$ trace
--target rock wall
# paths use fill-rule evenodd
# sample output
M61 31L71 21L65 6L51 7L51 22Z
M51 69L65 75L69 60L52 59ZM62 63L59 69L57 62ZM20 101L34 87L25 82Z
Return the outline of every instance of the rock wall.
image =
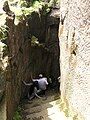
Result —
M32 64L31 66L32 70L32 75L33 73L35 77L36 76L41 73L45 75L44 76L50 77L55 80L60 75L59 62L59 51L60 53L59 46L58 32L59 26L59 17L58 12L59 14L59 9L55 8L57 9L51 10L51 12L47 14L44 14L46 13L42 9L42 12L41 10L39 15L37 12L33 12L28 18L29 32L29 34L32 34L30 35L36 37L38 44L32 45L31 46L31 50L30 55L31 53L31 58L30 60ZM33 22L34 20L34 24Z
M85 120L89 120L90 118L90 81L89 83L90 75L90 32L90 17L89 15L90 11L89 6L90 8L90 1L88 0L62 0L61 2L60 13L61 11L60 17L61 21L60 19L59 37L60 47L60 58L61 76L61 97L65 107L69 109L70 114L72 114L74 119Z
M4 58L3 56L3 52L5 47L5 44L1 42L1 39L3 35L2 32L3 34L3 30L1 26L2 25L3 27L3 24L0 23L0 120L6 120L6 105L5 92L5 83L6 85L5 76L5 71L7 64L7 57Z
M8 33L8 38L7 43L9 51L8 59L9 63L9 64L6 71L6 91L7 107L7 120L11 120L13 113L13 112L18 104L20 100L21 94L21 92L22 80L26 80L26 81L30 80L30 68L28 68L30 55L29 53L30 49L30 40L26 37L28 37L27 33L28 29L26 25L26 21L21 21L16 27L14 23L14 18L10 16L8 16L6 21L7 21L6 23L9 28Z
M50 14L45 13L45 8L41 10L38 10L38 12L34 11L23 20L23 19L19 21L20 22L16 25L14 24L15 20L15 16L14 13L9 10L7 13L6 24L8 27L8 35L7 44L9 53L8 54L8 59L9 63L7 68L6 71L6 87L7 111L7 120L12 120L13 114L15 110L15 109L19 103L20 99L21 98L25 97L27 91L26 90L27 88L22 84L22 80L29 82L31 81L31 76L33 77L37 77L41 72L45 76L53 78L54 77L53 81L55 82L56 78L60 75L59 62L59 47L58 32L59 20L59 16L57 17L53 15L51 18L50 16L52 12L50 12Z
M0 120L6 120L6 105L5 92L5 75L4 77L5 73L4 75L5 69L5 65L4 67L5 63L5 60L3 58L3 48L4 44L0 42Z

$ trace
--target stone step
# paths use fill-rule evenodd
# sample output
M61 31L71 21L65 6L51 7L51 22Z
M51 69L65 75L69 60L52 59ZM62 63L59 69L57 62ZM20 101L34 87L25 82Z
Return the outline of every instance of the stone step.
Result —
M43 97L40 99L36 98L31 101L29 101L25 103L24 102L23 109L24 120L74 120L68 117L68 119L61 110L60 103L61 105L61 100L58 94L54 93L50 94L52 93L48 92L47 97L48 95L47 99L44 99Z
M41 106L35 107L33 108L35 109L29 109L27 110L26 119L24 120L67 120L63 112L60 111L60 105L59 100L58 100L51 102L47 104L44 104L44 107L43 105L41 109ZM50 105L52 106L47 106Z
M55 98L55 96L51 96L46 99L43 98L39 99L37 98L31 101L27 101L29 102L23 105L25 109L26 109L34 107L39 106L43 104L44 104L57 100L61 98L59 97Z
M56 94L58 93L53 93L53 91L50 92L52 93L48 92L47 97L47 99L43 98L43 97L40 99L36 98L31 101L29 101L25 103L24 104L23 109L24 107L23 111L24 117L25 119L23 120L74 120L70 118L65 116L64 112L61 111L61 105L60 107L61 102L60 95Z
M26 118L25 120L74 120L70 118L66 118L64 114L65 113L59 113L61 112L57 113L53 113L48 115L47 114L43 115L36 114L38 115L36 116L31 115L27 117Z
M23 111L28 114L32 114L38 112L39 112L46 109L51 108L54 106L60 106L60 99L47 103L39 105L38 105L34 107L27 106L27 108Z

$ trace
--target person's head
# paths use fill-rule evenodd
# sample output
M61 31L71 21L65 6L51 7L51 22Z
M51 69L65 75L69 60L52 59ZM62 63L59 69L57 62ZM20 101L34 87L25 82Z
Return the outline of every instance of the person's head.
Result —
M59 83L61 78L61 77L59 75L58 80Z
M42 78L44 76L41 74L39 74L39 77Z

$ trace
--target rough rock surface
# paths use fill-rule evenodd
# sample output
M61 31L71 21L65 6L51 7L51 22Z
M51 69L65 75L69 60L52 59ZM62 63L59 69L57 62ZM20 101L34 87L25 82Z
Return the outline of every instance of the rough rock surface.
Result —
M66 117L64 113L61 108L61 102L60 95L56 93L54 92L56 91L47 91L46 96L47 94L47 98L46 100L43 96L41 99L35 98L31 101L26 102L25 100L24 103L22 107L23 109L22 113L23 115L23 120L72 120L72 118L70 117Z
M27 88L22 84L22 80L29 82L31 81L31 74L34 78L35 77L39 74L43 72L44 76L50 77L54 77L54 82L57 77L58 77L60 73L59 72L59 48L58 31L59 19L57 18L51 20L51 23L46 26L47 21L48 23L47 14L46 16L43 12L39 11L41 13L32 12L30 16L25 20L21 20L16 26L14 23L15 16L11 15L11 14L7 16L6 20L6 24L8 27L8 38L7 43L9 51L8 59L9 63L9 64L6 71L6 89L7 109L7 119L11 120L13 115L13 113L20 100L20 98L25 97ZM35 41L32 39L33 37L37 39ZM33 40L35 42L32 44ZM53 35L52 33L53 31ZM12 111L12 115L11 113Z
M31 40L27 39L27 31L26 22L24 21L20 22L17 27L14 25L14 21L13 17L9 17L8 15L7 19L7 23L6 23L9 28L8 37L8 41L9 55L9 59L8 57L9 62L9 66L7 67L6 74L6 92L7 98L6 96L7 102L7 109L8 119L10 120L12 118L11 114L11 110L13 114L13 110L15 107L19 102L21 95L21 90L22 80L30 80L30 69L28 67L30 55L29 53L30 47L30 41Z
M6 105L5 101L6 103L5 98L5 75L4 77L5 73L4 75L5 70L5 66L6 62L4 58L3 60L3 46L6 45L1 42L0 43L0 120L6 120Z
M31 65L32 73L33 73L35 77L36 76L40 73L45 74L43 75L49 77L54 78L54 80L60 75L59 66L59 44L58 33L59 21L59 17L58 12L59 14L59 9L55 8L57 9L51 10L51 12L47 14L46 15L45 10L40 11L39 15L37 12L33 12L28 19L29 33L30 34L32 35L30 36L35 36L40 44L42 44L42 46L39 45L31 46L31 53L30 51L31 57L31 61L30 59L32 66Z
M6 120L6 104L5 97L0 103L0 120Z
M4 70L5 67L4 66L3 59L4 61L3 56L3 45L4 47L3 43L0 42L0 103L4 95L5 89L5 83Z
M62 0L60 9L61 13L60 17L61 19L59 32L60 42L60 56L61 76L61 95L62 99L73 115L75 119L79 118L79 120L89 120L90 118L90 76L90 8L90 1L88 0Z

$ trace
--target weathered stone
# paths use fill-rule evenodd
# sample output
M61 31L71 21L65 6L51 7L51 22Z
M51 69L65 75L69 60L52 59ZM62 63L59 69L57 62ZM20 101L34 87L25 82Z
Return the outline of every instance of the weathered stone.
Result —
M43 15L43 12L41 15L39 11L39 13L37 12L32 12L32 13L28 19L29 31L30 34L36 37L37 37L40 42L45 42L45 33L46 35L45 31L46 27L45 29L46 23L46 15Z
M5 97L5 82L4 69L5 69L4 66L3 61L2 63L3 58L2 60L3 53L2 55L2 51L0 48L0 56L1 54L0 59L0 120L6 120L6 110ZM1 48L1 43L0 46ZM2 47L2 49L3 49L3 48Z
M54 8L56 9L52 9L52 10L48 15L47 20L47 24L50 25L57 25L57 27L60 21L60 9Z
M6 89L7 109L7 119L11 120L13 115L13 113L17 105L19 104L20 98L22 98L26 96L28 87L26 87L22 84L22 80L29 82L31 81L31 77L38 77L38 76L41 72L44 76L53 78L53 82L55 82L60 74L59 63L59 48L58 31L59 19L54 17L50 24L48 24L46 23L48 22L46 12L45 14L45 10L41 9L38 14L38 12L32 12L30 16L28 16L26 20L23 20L18 23L18 25L15 25L14 22L14 16L8 16L6 19L6 24L8 27L9 28L8 33L8 38L7 43L9 51L9 55L8 53L9 59L9 64L6 71ZM36 44L32 44L32 41L36 42L34 43ZM12 115L11 113L12 110ZM58 20L58 24L57 22Z
M66 0L62 0L60 9L61 11L61 19L59 36L60 38L60 54L61 80L61 93L62 99L71 114L73 115L74 119L85 120L89 120L90 118L90 81L89 83L90 75L90 39L90 17L89 15L90 11L89 6L90 8L90 1L86 0Z
M26 38L28 38L28 34L27 34L28 29L26 25L26 21L24 21L20 22L17 26L14 25L14 21L13 17L9 17L9 15L6 20L8 21L6 23L9 28L8 35L8 40L7 42L9 50L9 56L8 54L9 58L8 57L9 61L9 66L7 67L6 74L6 80L7 78L6 87L6 91L7 107L7 119L11 120L13 115L13 113L15 109L15 108L19 102L20 100L21 94L21 90L22 80L30 80L30 69L28 69L30 55L29 57L30 44L30 40ZM23 95L23 90L22 93ZM12 110L12 115L11 113Z
M5 80L4 76L1 72L0 70L0 103L5 95Z
M0 120L6 120L6 99L4 98L0 103Z
M4 75L5 67L5 63L3 57L3 47L4 45L1 41L0 44L0 104L2 100L5 95L5 79Z

